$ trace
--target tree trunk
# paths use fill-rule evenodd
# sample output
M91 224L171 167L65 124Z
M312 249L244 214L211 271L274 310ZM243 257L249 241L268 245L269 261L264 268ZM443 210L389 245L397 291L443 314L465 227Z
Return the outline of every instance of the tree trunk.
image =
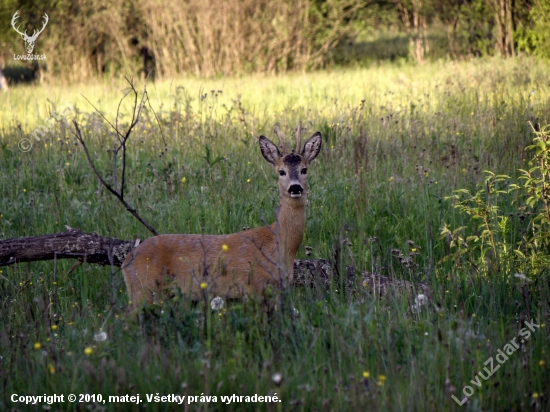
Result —
M497 27L496 32L496 47L503 57L515 57L515 46L513 36L514 25L513 18L513 7L512 0L491 0L495 15L495 22Z
M398 7L401 14L401 18L409 37L409 49L411 55L417 63L422 64L425 60L425 58L429 52L429 48L427 36L427 22L422 10L423 6L422 0L412 0L411 5L411 14L409 17L409 11L402 1L398 3Z

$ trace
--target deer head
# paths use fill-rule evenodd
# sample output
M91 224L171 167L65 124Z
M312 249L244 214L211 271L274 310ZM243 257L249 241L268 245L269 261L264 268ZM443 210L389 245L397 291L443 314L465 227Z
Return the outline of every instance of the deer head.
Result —
M259 141L262 154L267 161L273 165L279 176L279 192L283 201L287 198L299 200L305 199L304 193L307 193L307 173L309 164L315 159L321 150L322 140L321 133L317 132L307 141L302 150L301 145L300 126L297 133L297 144L296 149L289 153L278 130L276 130L281 142L281 147L282 151L272 142L264 136L260 136Z
M45 12L44 17L45 21L43 23L43 27L39 31L35 30L34 31L32 36L28 36L26 32L21 32L17 26L16 28L16 21L19 17L19 11L16 11L12 18L11 24L14 29L23 39L25 43L25 47L28 55L32 54L37 38L45 28L49 20L48 16Z

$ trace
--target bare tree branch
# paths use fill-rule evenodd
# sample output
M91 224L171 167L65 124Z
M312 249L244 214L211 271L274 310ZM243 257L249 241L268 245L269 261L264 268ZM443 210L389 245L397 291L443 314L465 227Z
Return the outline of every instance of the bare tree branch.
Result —
M145 226L149 231L155 235L160 234L149 223L149 222L139 215L139 213L124 199L124 192L126 181L125 177L126 169L126 144L130 136L132 131L139 121L140 116L144 106L144 102L148 99L146 90L145 89L141 99L138 105L138 93L130 79L126 79L130 85L130 89L123 97L119 103L116 119L115 126L87 99L86 99L111 127L115 130L117 138L119 142L119 146L114 149L113 171L115 188L107 183L95 165L91 157L87 147L81 130L75 119L73 122L75 129L74 134L83 147L89 163L98 178L105 188L113 194L137 220ZM118 120L120 112L120 106L122 102L130 93L134 93L134 105L131 122L124 136L118 128ZM120 189L116 189L116 156L122 149L122 167Z

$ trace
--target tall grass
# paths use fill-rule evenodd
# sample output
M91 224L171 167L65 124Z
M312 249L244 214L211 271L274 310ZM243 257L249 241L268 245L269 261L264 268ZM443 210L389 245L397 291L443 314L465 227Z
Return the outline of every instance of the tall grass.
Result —
M525 320L547 323L549 289L546 272L535 285L525 285L510 272L494 278L476 276L444 260L449 246L438 234L444 222L456 227L470 224L445 198L458 188L472 188L483 179L484 168L515 177L525 162L523 148L533 140L526 122L550 123L548 67L536 60L488 60L476 62L381 68L271 77L255 76L215 80L177 79L149 86L151 103L160 121L162 133L151 110L146 111L129 147L129 200L162 233L229 233L272 220L277 202L276 178L260 157L256 139L259 134L271 135L276 122L289 138L300 120L310 134L319 129L324 136L324 149L312 169L305 245L312 247L313 258L339 258L334 264L430 284L433 292L428 306L417 314L410 311L413 295L379 297L360 284L344 289L336 277L330 289L294 288L288 294L295 311L274 310L269 298L231 303L224 311L211 313L204 301L195 306L181 297L149 309L139 320L127 313L127 297L120 273L115 274L116 307L111 308L110 269L86 264L67 275L72 262L57 262L57 295L53 291L53 262L41 262L0 268L0 373L3 409L26 407L10 402L11 394L99 393L103 395L146 394L265 395L276 393L283 403L277 404L192 404L189 410L458 410L546 408L548 380L548 327L541 326L480 389L475 386L471 400L461 408L453 401L484 366L484 362L517 335ZM150 235L99 184L64 120L24 154L16 143L49 117L49 110L67 100L76 110L96 162L107 176L111 172L112 133L80 96L84 95L112 120L125 83L121 82L60 88L13 88L0 103L1 150L0 163L0 238L35 235L65 230L63 225L127 239ZM148 410L173 410L174 404L151 403ZM93 337L102 330L109 338L98 343ZM222 155L226 159L210 166L207 149L212 159ZM514 204L502 204L502 209L514 213ZM120 409L122 405L106 404L108 410ZM413 259L404 262L399 252ZM55 408L69 409L68 403Z

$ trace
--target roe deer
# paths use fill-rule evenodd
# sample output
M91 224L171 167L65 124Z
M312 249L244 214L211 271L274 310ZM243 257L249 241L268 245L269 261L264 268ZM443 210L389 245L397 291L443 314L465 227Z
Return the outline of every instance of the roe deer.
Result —
M130 300L134 308L145 302L152 303L155 296L174 283L185 293L191 291L193 300L199 299L201 290L207 288L210 296L220 296L226 298L242 298L248 295L260 296L269 284L280 286L292 283L294 259L303 238L305 223L305 210L307 198L307 176L308 166L320 153L322 142L321 133L317 132L306 142L300 153L300 131L298 130L296 151L288 153L281 137L281 149L264 136L259 136L259 144L263 157L272 164L279 176L278 184L280 203L275 222L271 225L226 235L193 235L181 234L161 235L149 238L128 254L122 266Z

